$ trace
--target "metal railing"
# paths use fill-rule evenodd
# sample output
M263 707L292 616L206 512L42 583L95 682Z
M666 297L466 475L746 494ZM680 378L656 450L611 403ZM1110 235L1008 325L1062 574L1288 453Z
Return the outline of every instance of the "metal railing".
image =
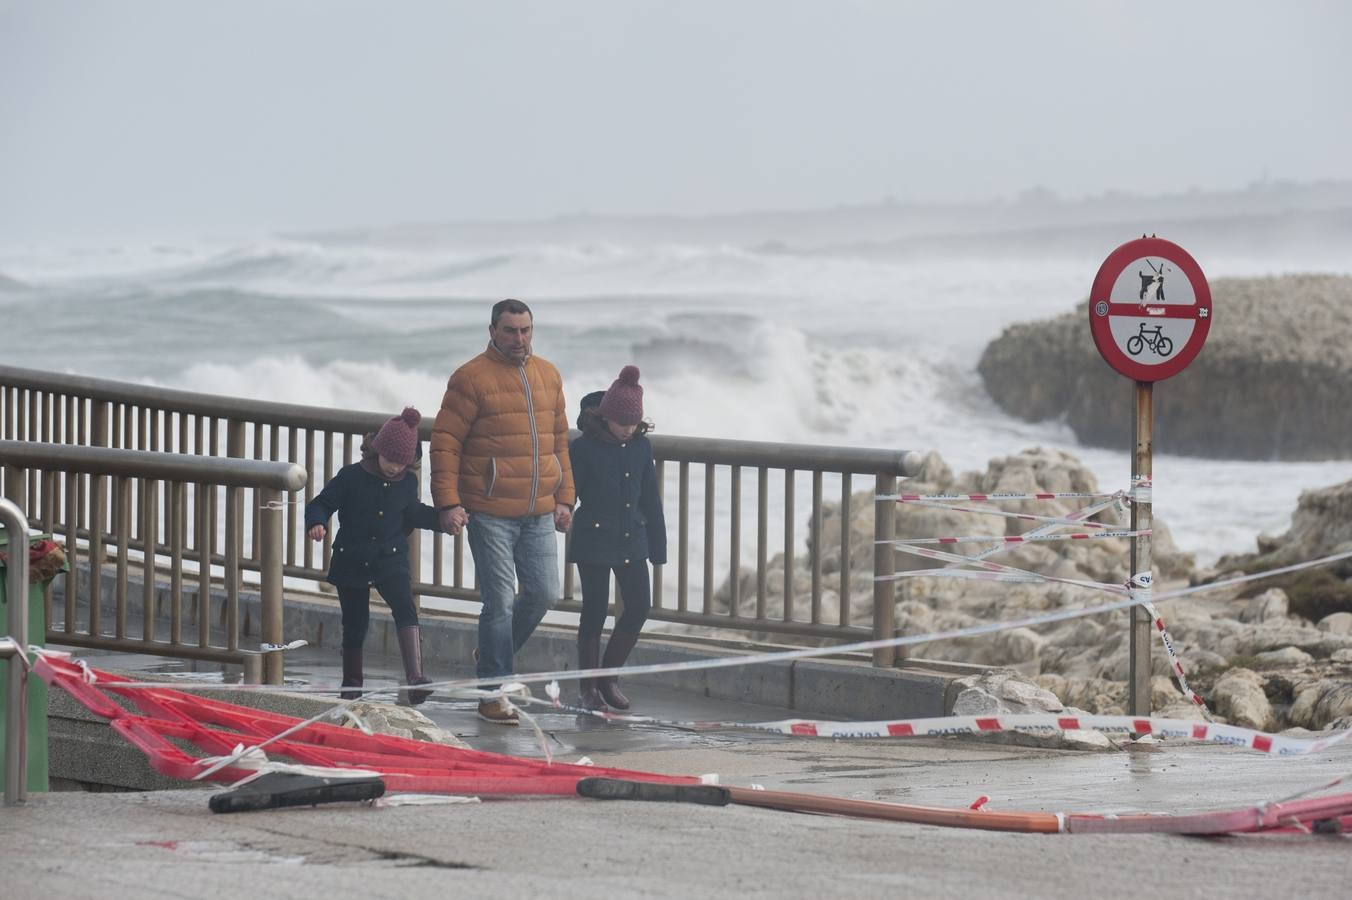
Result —
M9 557L7 565L7 634L13 641L0 646L0 659L7 659L8 672L6 706L4 805L12 806L25 801L27 790L27 683L28 585L27 521L21 510L13 503L0 497L0 526L8 535Z
M654 571L652 619L750 633L773 633L820 639L855 640L892 635L894 583L874 580L868 589L851 585L850 517L855 478L871 481L872 497L896 493L896 480L916 471L920 455L901 451L724 440L653 434L652 440L674 554ZM302 500L309 501L342 465L355 461L363 435L375 431L389 415L224 397L0 365L0 438L297 463L308 473ZM464 536L415 531L409 541L415 596L477 601L477 589L466 577ZM320 583L331 555L332 529L320 546L305 540L301 505L287 505L282 527L283 575ZM32 471L27 476L29 519L52 522L64 509L77 528L85 528L90 514L88 497L79 484L61 501L61 485L46 493ZM236 534L241 569L259 571L260 514L250 507L221 530ZM214 496L208 496L195 549L220 547ZM892 539L894 502L872 500L875 542ZM823 538L828 491L839 494L835 510L841 524L838 546L826 547ZM872 575L892 575L894 550L889 542L872 544ZM572 567L565 567L559 610L580 611L573 589ZM892 665L895 656L889 647L874 654L875 665ZM128 522L132 546L143 539L144 523ZM771 579L773 551L779 551L780 577ZM421 425L421 439L430 440L432 415ZM755 541L742 531L745 521L755 524ZM754 564L745 573L742 558L754 554ZM806 513L798 495L811 493ZM800 541L800 516L805 519L805 541ZM770 537L774 528L782 528L782 541ZM829 556L835 577L825 569Z
M288 495L304 487L308 474L294 463L265 462L0 439L5 496L38 525L64 541L69 557L82 551L89 563L86 577L87 621L78 621L81 568L72 564L64 575L63 606L58 616L49 585L45 608L47 640L67 645L241 664L247 680L281 684L281 657L241 647L240 594L244 564L237 527L247 506L260 532L253 544L253 569L258 572L260 642L282 643L282 519ZM210 540L213 508L226 512L221 553ZM139 605L128 595L133 556L138 557L142 586ZM112 601L104 610L103 565L113 566ZM220 617L212 616L213 581L224 585ZM168 572L167 590L156 583L159 570ZM162 604L168 604L167 628L161 628Z

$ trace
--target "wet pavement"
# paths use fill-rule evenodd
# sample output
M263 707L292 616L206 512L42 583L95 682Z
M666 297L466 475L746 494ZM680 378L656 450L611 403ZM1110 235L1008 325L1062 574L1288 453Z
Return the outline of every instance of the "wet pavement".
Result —
M0 812L0 864L7 898L184 898L320 895L329 900L478 896L506 898L690 897L874 897L887 893L940 898L1129 896L1192 897L1244 892L1260 896L1345 897L1352 835L1280 835L1200 839L1168 835L1034 835L946 828L749 808L538 798L453 805L399 807L351 803L228 815L211 814L201 788L154 792L33 794L25 807ZM1352 741L1306 757L1277 758L1217 745L1172 743L1127 751L1085 752L1019 747L972 737L850 741L602 724L548 712L538 718L557 757L569 762L588 755L598 764L674 774L718 773L724 784L936 806L965 807L985 795L988 809L1065 812L1175 812L1253 806L1352 772ZM784 710L725 702L636 683L628 690L639 712L682 719L768 720L787 717ZM477 748L538 757L543 751L533 731L478 721L472 701L432 701L422 709ZM179 670L179 678L220 682L219 667L183 673L184 663L147 666L145 658L90 653L91 663L106 668ZM313 683L337 682L326 653L288 658L288 676ZM395 683L397 660L372 660L367 681Z
M531 705L552 757L568 763L588 756L595 764L674 774L718 774L725 783L926 805L965 807L986 795L991 808L1065 812L1179 812L1228 808L1274 800L1352 772L1352 739L1307 757L1276 757L1223 745L1173 740L1099 752L1049 749L1012 744L1015 735L853 740L775 735L745 730L695 730L657 725L616 724ZM664 720L758 722L800 717L790 710L715 699L662 687L649 679L625 687L637 714ZM479 720L474 700L432 698L417 709L477 750L535 758L546 755L540 734L528 726L508 727ZM238 681L238 669L180 660L156 660L140 655L79 651L96 667L167 674L186 680L215 683ZM340 675L334 651L306 649L288 652L287 677L289 687L339 684ZM395 688L400 677L399 658L376 655L367 659L365 686ZM471 668L429 673L438 679L471 678ZM577 694L575 681L561 684L565 701Z

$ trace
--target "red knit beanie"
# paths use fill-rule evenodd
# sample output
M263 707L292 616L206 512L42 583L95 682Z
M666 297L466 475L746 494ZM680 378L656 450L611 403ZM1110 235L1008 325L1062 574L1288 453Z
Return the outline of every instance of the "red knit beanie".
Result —
M401 414L386 421L370 445L378 453L392 462L407 466L414 462L418 438L418 428L421 418L420 412L412 407L406 407Z
M643 389L639 383L640 371L635 365L627 365L621 369L618 380L614 381L601 400L599 407L600 414L608 421L623 426L637 425L643 419Z

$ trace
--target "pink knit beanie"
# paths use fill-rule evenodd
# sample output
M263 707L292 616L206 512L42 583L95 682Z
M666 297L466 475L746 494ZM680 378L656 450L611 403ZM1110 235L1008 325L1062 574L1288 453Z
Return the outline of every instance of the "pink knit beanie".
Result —
M640 371L635 365L626 365L606 392L599 405L599 413L608 421L623 426L637 425L643 419L643 389L639 383Z
M406 407L401 414L386 421L372 442L372 448L378 453L393 462L407 466L414 462L418 440L418 428L421 418L420 412L412 407Z

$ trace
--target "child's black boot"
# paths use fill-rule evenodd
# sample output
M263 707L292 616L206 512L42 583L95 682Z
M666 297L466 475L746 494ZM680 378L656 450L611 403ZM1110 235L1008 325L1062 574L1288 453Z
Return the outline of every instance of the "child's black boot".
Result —
M363 684L363 651L361 647L351 649L347 648L342 648L342 680L341 687L346 688L361 688ZM345 690L340 692L340 699L349 700L359 699L363 694L360 690L349 691Z
M618 668L623 666L639 637L638 633L631 633L617 630L612 632L605 651L603 662L604 668ZM598 689L601 696L608 705L616 709L625 710L630 709L630 703L627 697L619 690L616 675L598 679Z
M422 660L419 625L398 628L397 635L406 675L406 685L430 684L432 680L424 676L422 669ZM419 705L432 695L432 690L400 689L400 705Z
M590 637L578 636L578 668L582 670L599 668L600 650L600 634ZM581 692L578 705L589 710L600 710L605 708L605 704L597 688L596 679L582 678L579 685Z

